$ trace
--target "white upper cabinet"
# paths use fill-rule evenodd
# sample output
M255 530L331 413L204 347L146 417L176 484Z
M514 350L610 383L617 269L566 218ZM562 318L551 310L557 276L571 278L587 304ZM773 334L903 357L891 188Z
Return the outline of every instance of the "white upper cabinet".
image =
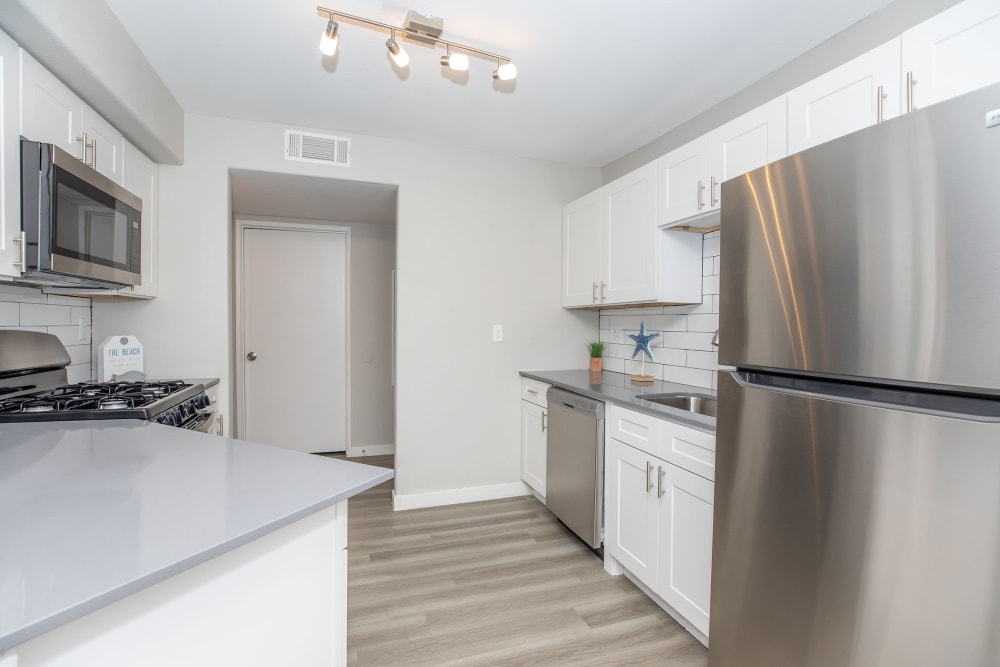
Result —
M707 226L698 222L696 216L717 211L720 207L720 187L723 182L787 155L785 97L781 96L731 121L707 134L657 159L658 211L658 225L665 227L678 225Z
M921 108L1000 81L1000 3L996 0L966 0L905 32L902 37L902 79L904 88L908 80L912 80L912 109Z
M26 52L20 49L21 109L21 134L29 140L54 144L77 158L83 158L82 112L84 104L73 92Z
M602 279L599 292L603 303L623 303L653 300L657 298L656 271L656 163L651 163L608 184L601 189L603 217L602 250Z
M562 306L567 307L597 307L641 303L699 303L702 298L702 237L698 235L669 235L657 228L657 164L650 163L565 206L563 214L563 249Z
M566 205L563 211L563 239L562 303L563 307L575 307L597 305L599 301L599 284L601 273L602 201L600 190L596 190Z
M88 153L84 161L118 184L123 185L123 167L124 139L122 134L87 105L83 103L82 112L82 129L86 142Z
M709 174L709 151L708 136L703 136L670 152L656 161L657 170L658 207L657 224L663 226L687 219L707 211L706 191Z
M899 72L900 68L900 40L897 38L864 54L845 64L820 76L788 93L788 153L792 154L899 115L901 109Z
M720 186L722 182L741 175L787 155L786 108L785 96L781 96L727 123L709 134L710 168L708 204L712 209L720 207Z
M21 134L30 140L53 144L89 165L118 184L123 184L122 173L123 136L29 54L21 48L20 55L21 104L20 108Z
M14 239L19 237L21 227L20 214L20 159L19 130L19 104L18 85L19 57L17 44L4 33L0 32L0 127L0 276L15 277L20 275L20 266L21 246Z
M142 200L141 271L141 285L123 288L120 293L124 296L130 296L151 298L156 296L158 291L157 274L158 206L158 166L127 141L123 141L123 149L120 160L124 187Z

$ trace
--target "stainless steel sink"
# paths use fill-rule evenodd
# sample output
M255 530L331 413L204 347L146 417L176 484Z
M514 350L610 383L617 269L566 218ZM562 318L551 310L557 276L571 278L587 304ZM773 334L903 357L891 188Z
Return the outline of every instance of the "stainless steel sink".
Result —
M711 396L700 394L666 393L659 394L638 394L637 398L653 403L712 417L716 417L717 411L717 399Z

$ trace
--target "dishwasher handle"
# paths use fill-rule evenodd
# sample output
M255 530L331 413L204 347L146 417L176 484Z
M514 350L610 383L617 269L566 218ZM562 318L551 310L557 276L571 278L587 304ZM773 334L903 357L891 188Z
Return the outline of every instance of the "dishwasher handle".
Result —
M546 395L549 411L554 407L566 409L593 419L604 420L605 405L602 401L554 387L550 387L547 391Z

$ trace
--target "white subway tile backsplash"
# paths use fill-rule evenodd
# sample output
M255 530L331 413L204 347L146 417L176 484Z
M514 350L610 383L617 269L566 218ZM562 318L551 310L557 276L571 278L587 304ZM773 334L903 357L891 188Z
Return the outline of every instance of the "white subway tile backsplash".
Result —
M655 359L658 363L681 366L686 364L687 352L686 350L670 348L655 348L654 353Z
M5 327L15 327L20 324L19 313L19 304L15 302L0 302L0 326Z
M78 324L81 319L85 325L91 325L91 309L89 305L85 306L71 306L71 324Z
M669 366L664 366L662 380L672 382L696 386L708 389L712 388L713 376L715 375L712 371L685 367Z
M91 341L91 326L49 326L47 328L48 332L57 336L64 346L86 345L90 345Z
M26 326L58 326L71 324L71 310L70 306L29 303L20 303L20 324Z
M52 304L74 306L86 306L89 310L90 304L90 299L82 297L76 297L60 295L47 295L47 303Z
M718 369L718 355L717 351L710 352L702 351L688 350L686 353L686 364L688 367L714 371Z
M714 275L712 276L703 276L703 294L708 295L714 295L719 294L719 275Z
M92 379L91 366L90 362L83 364L75 364L67 367L67 378L69 383L73 384L74 383L85 382Z
M710 332L665 332L661 335L664 337L664 347L688 350L698 350L711 351L715 348L711 344L711 340L714 334L714 329Z
M638 373L642 362L630 358L635 345L624 335L637 332L641 322L645 322L647 333L656 332L661 334L650 343L656 360L646 362L646 373L663 380L710 389L717 388L718 352L711 342L714 333L719 327L719 280L721 253L721 234L716 231L704 235L703 252L703 303L692 305L605 310L600 315L599 334L602 341L611 342L611 329L620 329L623 337L620 344L608 344L602 364L606 370L617 372Z
M721 239L719 237L711 238L706 237L703 244L703 257L711 257L720 255L720 243Z
M660 315L654 315L644 318L647 331L685 331L687 328L687 315L669 314L664 314Z
M694 332L715 332L719 327L719 316L716 314L693 314L688 316L688 330Z
M91 349L89 345L66 345L66 349L70 357L70 363L74 365L89 363L91 362Z
M42 294L38 289L29 288L17 286L0 284L0 301L23 303L47 303L46 295Z
M620 358L605 357L602 362L602 369L614 372L624 373L624 366L625 362L624 359Z

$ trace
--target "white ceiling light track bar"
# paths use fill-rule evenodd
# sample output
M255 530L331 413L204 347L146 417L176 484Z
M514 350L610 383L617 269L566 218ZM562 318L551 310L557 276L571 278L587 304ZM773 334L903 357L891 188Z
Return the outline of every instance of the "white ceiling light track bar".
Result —
M518 71L509 57L440 38L440 27L444 23L439 19L428 19L417 14L416 18L437 23L436 35L433 31L418 30L410 27L400 27L326 8L317 5L317 12L328 17L328 22L320 41L320 50L326 55L332 56L336 51L339 41L339 25L336 19L347 20L371 27L387 30L390 36L386 43L391 58L397 67L404 68L409 65L409 56L396 40L396 31L415 40L446 48L446 55L440 58L441 65L456 71L466 71L469 66L468 53L476 54L497 62L497 67L493 72L493 78L504 81L514 79ZM408 24L415 13L411 10L408 16Z

